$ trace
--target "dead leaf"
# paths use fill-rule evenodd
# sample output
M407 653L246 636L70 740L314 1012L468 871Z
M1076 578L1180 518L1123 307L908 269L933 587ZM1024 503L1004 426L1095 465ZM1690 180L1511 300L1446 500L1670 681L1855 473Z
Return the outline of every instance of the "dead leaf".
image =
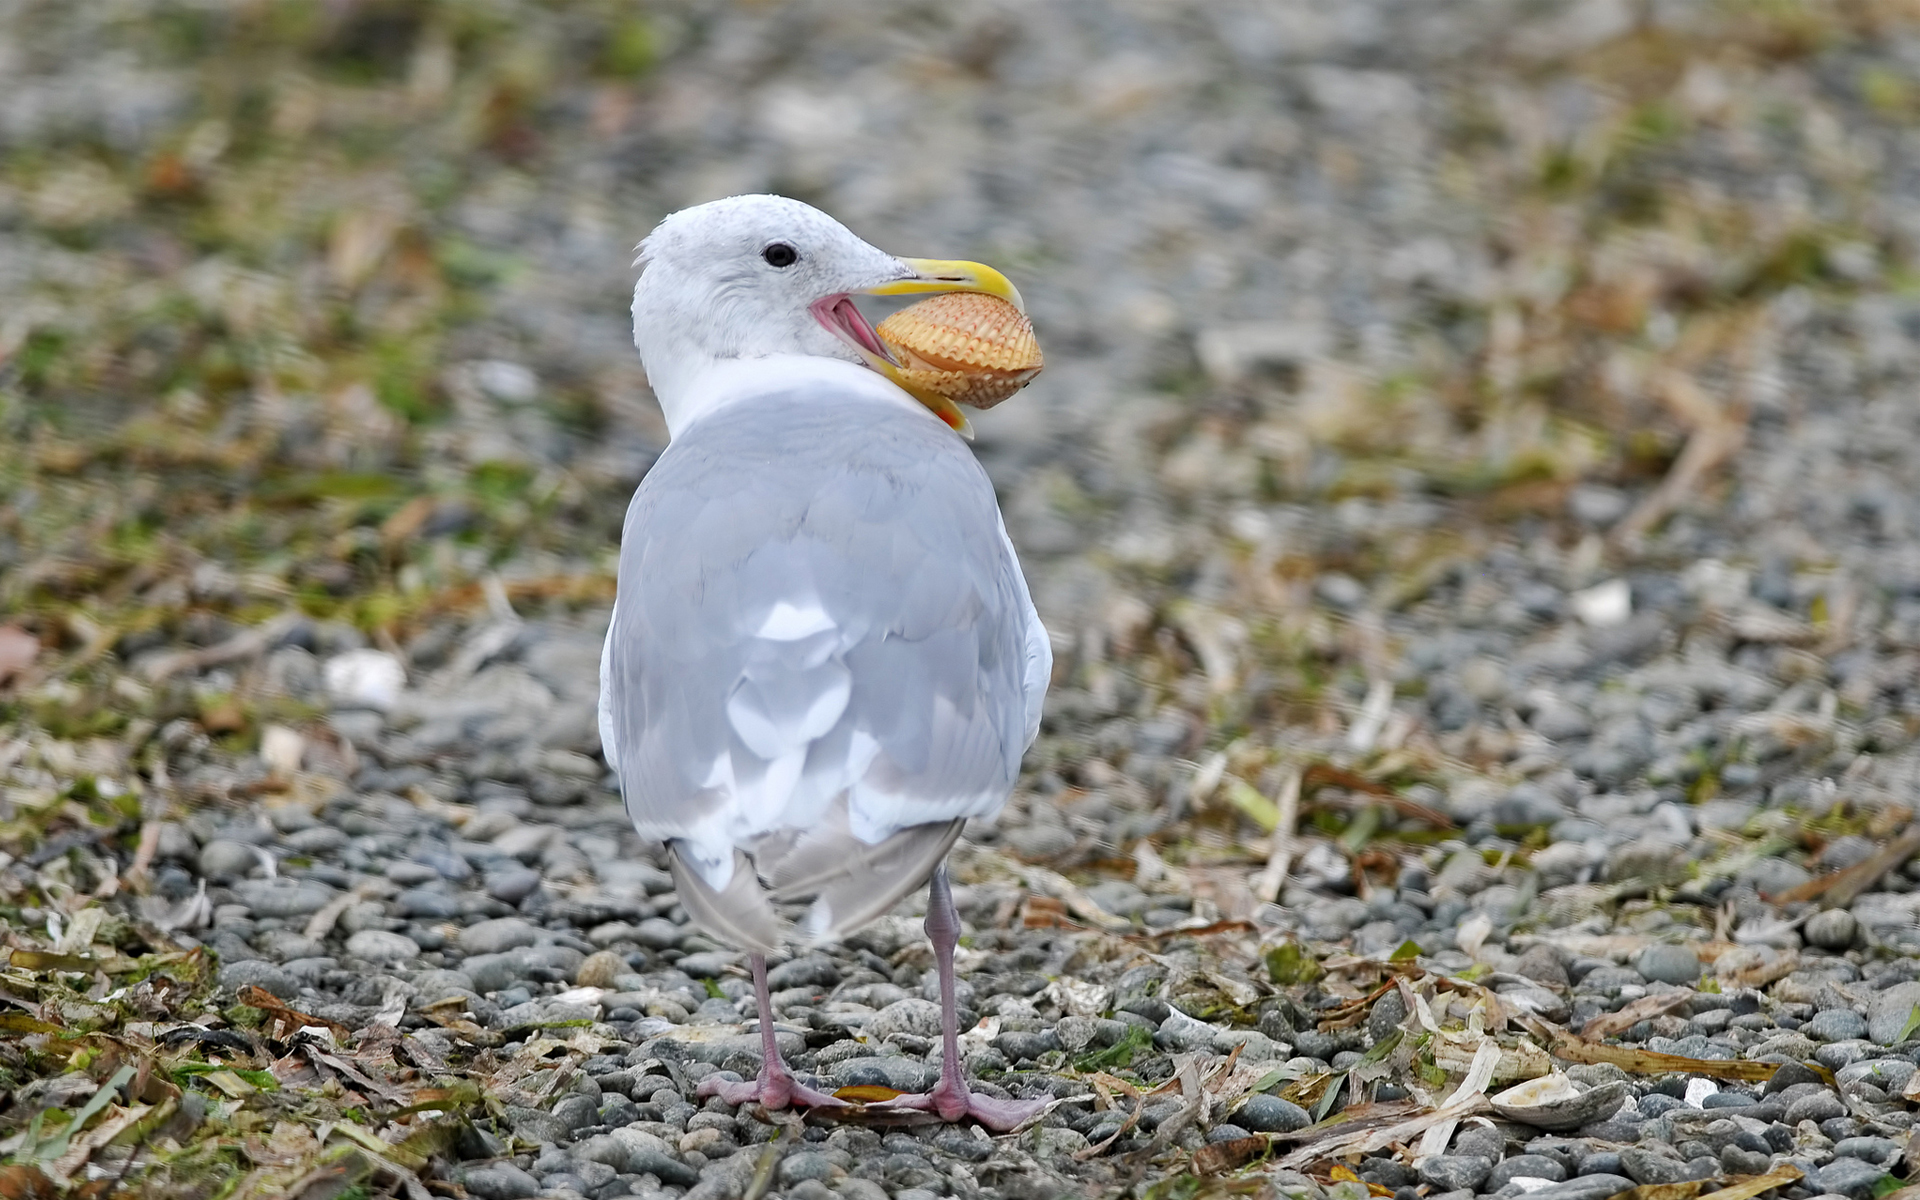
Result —
M1539 1018L1523 1014L1518 1019L1549 1044L1554 1055L1572 1062L1594 1064L1615 1064L1625 1070L1645 1074L1687 1073L1748 1082L1759 1082L1769 1080L1782 1064L1765 1062L1706 1060L1591 1042Z
M1194 1172L1201 1175L1218 1174L1244 1167L1264 1156L1271 1145L1267 1137L1251 1136L1221 1142L1210 1143L1194 1152L1191 1162Z
M1690 1181L1677 1183L1641 1185L1616 1194L1609 1200L1691 1200L1700 1195L1705 1186L1705 1181Z
M906 1093L883 1085L851 1085L836 1089L833 1094L836 1098L859 1104L881 1103L895 1098Z
M0 1168L0 1200L55 1200L58 1193L52 1180L35 1165L13 1165Z
M1580 1036L1597 1039L1625 1032L1640 1021L1667 1014L1687 1004L1693 997L1686 991L1645 996L1631 1002L1616 1012L1600 1014L1587 1022L1580 1031Z
M247 985L238 990L237 998L241 1004L260 1009L267 1013L275 1028L274 1037L283 1038L304 1027L314 1026L327 1028L343 1036L350 1036L354 1032L339 1022L305 1013L292 1008L265 990L253 985Z
M1920 822L1912 825L1899 837L1857 864L1807 882L1771 898L1778 905L1824 897L1825 907L1847 907L1860 894L1890 871L1920 852Z

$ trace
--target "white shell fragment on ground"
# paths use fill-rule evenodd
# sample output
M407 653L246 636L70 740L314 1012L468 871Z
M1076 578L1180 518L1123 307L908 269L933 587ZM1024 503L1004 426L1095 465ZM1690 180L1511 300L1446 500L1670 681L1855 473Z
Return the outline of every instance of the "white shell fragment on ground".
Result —
M1566 1131L1610 1117L1623 1105L1630 1087L1625 1081L1616 1081L1583 1090L1564 1073L1556 1071L1525 1082L1490 1097L1492 1108L1502 1116L1514 1121L1550 1131Z
M1038 374L1044 363L1030 320L1010 302L982 293L943 293L890 315L874 331L899 363L902 383L972 407L989 409L1019 391Z
M330 695L340 706L367 708L389 711L397 704L406 682L405 669L395 657L379 650L358 649L345 652L327 661L324 670L325 684Z

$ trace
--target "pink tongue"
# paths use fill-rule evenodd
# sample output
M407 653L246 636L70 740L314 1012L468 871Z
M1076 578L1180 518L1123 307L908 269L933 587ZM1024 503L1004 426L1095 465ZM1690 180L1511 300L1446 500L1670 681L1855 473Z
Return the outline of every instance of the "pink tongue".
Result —
M831 309L834 318L865 349L883 358L890 357L880 343L874 330L849 297L843 296L837 299Z

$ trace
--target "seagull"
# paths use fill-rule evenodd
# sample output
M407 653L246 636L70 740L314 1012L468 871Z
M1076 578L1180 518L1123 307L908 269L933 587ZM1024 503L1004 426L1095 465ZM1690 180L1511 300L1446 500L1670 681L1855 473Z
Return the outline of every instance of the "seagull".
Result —
M942 1022L942 1075L931 1093L899 1096L885 1105L1012 1130L1043 1109L1046 1101L1006 1101L970 1090L959 1060L954 955L961 926L944 862L967 820L998 814L1038 729L1052 654L986 474L965 444L966 419L896 383L897 366L851 297L981 291L1023 308L1018 292L1002 273L979 263L894 257L870 245L823 212L790 198L751 194L707 203L671 214L642 242L633 308L635 342L671 437L634 496L623 526L615 603L601 661L600 736L637 830L664 843L679 898L698 928L749 953L764 1057L756 1081L703 1080L698 1094L773 1108L845 1104L795 1078L777 1047L765 956L785 945L830 942L878 917L923 883L930 887L924 928L934 948ZM809 904L794 924L775 907Z

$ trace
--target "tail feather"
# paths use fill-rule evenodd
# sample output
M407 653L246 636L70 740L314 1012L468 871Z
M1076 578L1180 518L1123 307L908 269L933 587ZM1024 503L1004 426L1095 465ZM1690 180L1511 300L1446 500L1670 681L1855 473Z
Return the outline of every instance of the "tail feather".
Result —
M964 819L910 826L873 845L852 834L843 796L816 825L806 830L785 830L759 839L745 850L737 850L732 878L724 890L715 890L683 859L677 846L669 843L669 863L680 898L695 923L719 940L744 949L766 954L794 936L811 943L838 939L887 912L903 897L925 883L962 833ZM796 932L773 907L813 901L801 929Z
M769 953L777 949L782 939L784 924L769 904L769 893L760 885L753 864L743 852L736 850L733 876L724 891L717 891L683 860L676 843L668 843L668 862L679 899L696 925L728 943L756 953Z

